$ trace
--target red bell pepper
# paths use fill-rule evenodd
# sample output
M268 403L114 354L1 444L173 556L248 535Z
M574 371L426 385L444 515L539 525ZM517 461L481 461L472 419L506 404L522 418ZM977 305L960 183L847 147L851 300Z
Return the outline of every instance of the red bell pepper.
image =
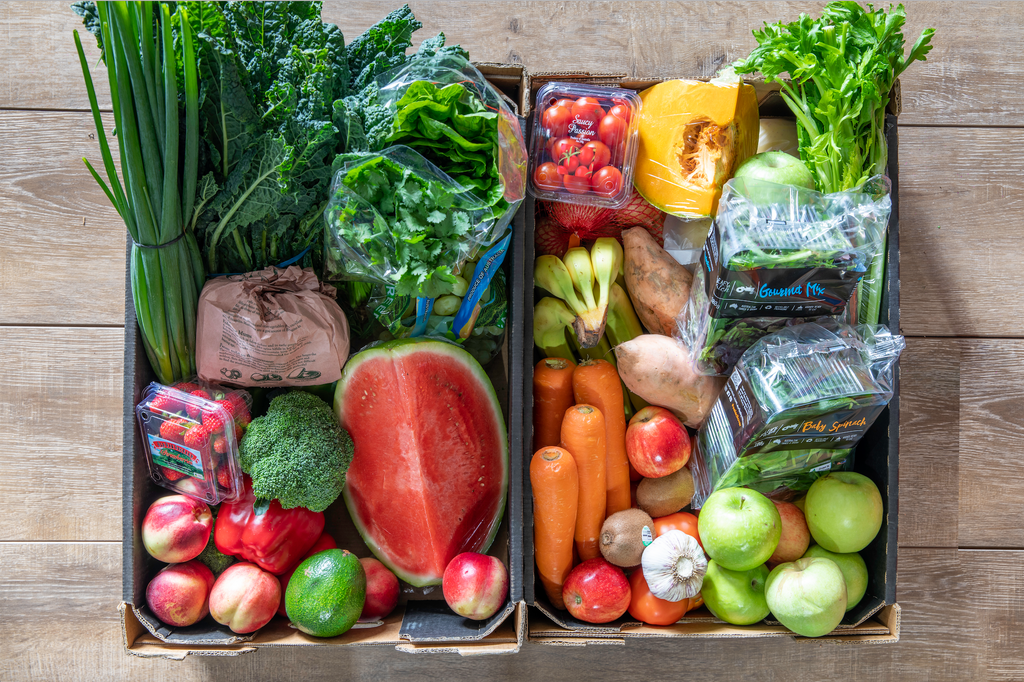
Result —
M313 546L321 535L325 524L324 514L303 508L283 509L277 500L257 505L250 478L244 475L244 493L238 499L221 504L215 525L214 540L218 551L255 563L263 569L276 575L282 575L293 569Z

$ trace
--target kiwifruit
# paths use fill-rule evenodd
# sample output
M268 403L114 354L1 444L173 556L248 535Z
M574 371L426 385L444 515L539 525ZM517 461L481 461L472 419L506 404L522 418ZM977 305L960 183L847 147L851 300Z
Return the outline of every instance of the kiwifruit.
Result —
M611 563L621 567L631 567L640 564L645 542L649 544L653 539L653 522L650 516L641 509L632 508L614 513L603 522L600 538L600 550L605 559Z
M643 478L638 485L636 495L638 506L654 518L675 513L690 503L694 492L694 485L692 476L688 467L684 467L674 473L660 478Z

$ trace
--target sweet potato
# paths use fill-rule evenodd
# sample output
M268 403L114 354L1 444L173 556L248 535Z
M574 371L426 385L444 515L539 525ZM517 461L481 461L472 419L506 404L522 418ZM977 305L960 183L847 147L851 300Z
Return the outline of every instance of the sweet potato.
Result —
M699 426L711 409L725 383L725 377L713 377L701 375L695 372L690 353L680 341L664 335L644 334L617 346L615 350L619 375L629 389L651 404L661 406L670 410L688 426L695 428Z
M647 330L654 334L673 336L676 327L675 318L683 308L689 296L692 279L691 273L658 244L646 229L637 227L622 231L622 239L624 247L624 275L629 295L638 316Z

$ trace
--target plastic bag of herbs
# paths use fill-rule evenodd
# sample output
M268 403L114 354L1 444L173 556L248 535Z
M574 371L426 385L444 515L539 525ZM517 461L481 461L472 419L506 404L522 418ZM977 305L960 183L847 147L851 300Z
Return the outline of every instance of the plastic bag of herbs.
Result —
M888 179L878 175L854 190L826 195L800 187L770 183L748 178L735 178L726 183L717 213L696 270L689 300L677 319L677 334L692 352L698 372L710 375L727 375L743 353L763 336L823 316L840 316L881 245L891 210Z
M826 318L820 322L794 325L760 339L742 355L706 421L699 427L691 468L695 483L694 508L698 508L713 491L725 487L746 486L777 497L805 490L819 474L852 465L849 454L892 398L894 366L905 345L904 338L879 325L847 326Z

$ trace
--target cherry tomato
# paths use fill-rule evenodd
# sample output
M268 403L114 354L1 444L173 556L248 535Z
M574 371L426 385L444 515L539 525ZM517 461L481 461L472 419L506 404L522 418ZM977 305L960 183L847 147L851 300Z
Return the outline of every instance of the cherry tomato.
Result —
M598 128L598 135L601 141L610 148L614 148L625 139L628 128L627 121L611 114L603 117L600 121Z
M592 170L588 166L580 165L574 174L578 177L586 178L589 184L591 180L592 174Z
M562 98L564 99L559 99L551 106L561 106L567 108L571 111L574 104L576 100L568 98Z
M698 531L698 518L692 514L685 512L678 512L673 514L653 519L655 538L671 530L679 530L694 538L703 548Z
M575 101L572 110L573 117L579 116L587 112L594 112L597 116L598 121L602 119L605 115L605 111L601 108L597 99L592 97L581 97Z
M570 192L574 194L586 194L591 188L591 182L589 177L572 174L565 174L563 177L564 187Z
M589 167L592 171L596 171L608 165L611 159L611 150L603 142L597 141L592 141L585 144L582 148L580 155L580 164Z
M536 168L534 174L534 183L538 188L549 191L556 191L561 189L563 185L561 176L559 175L557 165L551 162L546 162Z
M621 172L613 166L606 166L595 172L592 178L592 185L595 193L601 196L608 197L614 197L621 191L623 180Z
M542 119L542 124L548 131L551 136L556 137L565 137L566 135L568 126L572 118L571 110L563 106L556 106L548 107L544 112Z
M647 624L664 626L674 624L684 616L692 599L684 599L678 602L672 602L656 597L652 594L644 577L642 568L636 568L629 577L631 596L628 612L634 618Z
M564 137L558 139L552 146L551 153L555 161L565 172L570 174L574 173L579 166L579 156L581 149L581 145L576 141L571 138Z
M630 121L632 112L630 106L623 104L617 104L608 111L609 114L621 119L628 124Z

